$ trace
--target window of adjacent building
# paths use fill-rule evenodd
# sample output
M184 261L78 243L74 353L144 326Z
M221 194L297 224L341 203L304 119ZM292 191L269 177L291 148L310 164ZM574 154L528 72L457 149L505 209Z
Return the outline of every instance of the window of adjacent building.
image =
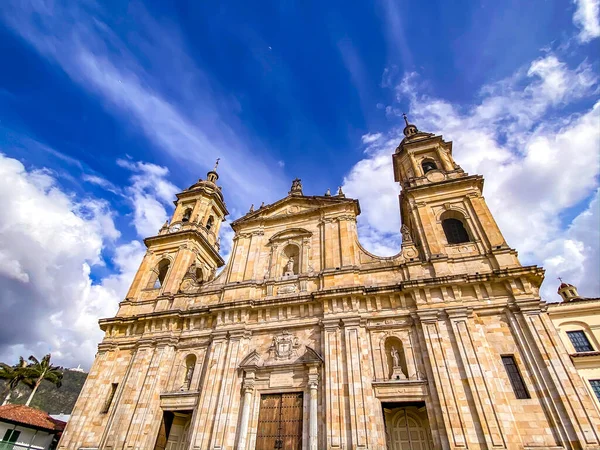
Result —
M108 412L110 408L116 392L118 385L118 383L112 383L111 385L111 389L101 412L102 413L104 414Z
M589 382L591 386L594 393L599 401L600 401L600 380L589 380Z
M454 218L450 218L442 220L442 226L447 240L449 244L458 244L468 242L470 241L469 236L466 230L462 221L458 219Z
M589 352L594 350L583 330L578 330L576 331L568 331L567 334L572 343L574 347L576 352Z
M528 392L513 355L506 355L501 357L503 363L511 384L514 392L517 399L527 399L531 398Z
M21 432L17 430L11 429L8 430L7 429L2 440L0 443L0 449L5 450L12 450L14 447L13 443L17 442L18 437L19 437Z

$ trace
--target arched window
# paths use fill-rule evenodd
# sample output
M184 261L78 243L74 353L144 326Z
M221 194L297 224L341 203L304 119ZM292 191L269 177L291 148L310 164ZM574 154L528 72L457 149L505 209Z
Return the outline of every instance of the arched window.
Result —
M208 219L206 225L206 229L209 230L213 227L214 221L214 217L211 215Z
M148 288L158 289L163 286L169 269L170 264L170 260L166 259L161 260L152 272L152 275L149 281Z
M421 165L422 165L423 173L425 174L430 171L433 170L437 170L437 166L435 162L431 160L424 160Z
M186 368L183 385L182 386L182 390L189 390L191 386L193 376L196 363L196 355L191 354L186 357L185 364Z
M458 219L454 218L448 218L443 220L442 221L442 227L444 231L448 244L458 244L463 243L471 241L462 221Z
M184 212L182 219L182 222L189 222L191 217L192 211L192 209L191 208L187 208Z

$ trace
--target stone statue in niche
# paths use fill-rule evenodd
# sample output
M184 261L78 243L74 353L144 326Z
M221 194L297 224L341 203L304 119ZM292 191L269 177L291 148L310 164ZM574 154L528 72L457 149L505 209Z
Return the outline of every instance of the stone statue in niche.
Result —
M392 373L390 379L393 380L406 380L407 377L402 368L400 360L401 358L400 352L394 347L391 347L390 353L392 360Z
M190 389L194 368L192 365L188 365L190 366L187 366L183 385L182 384L181 390L188 390Z
M285 277L286 276L294 275L294 258L292 257L290 257L286 265L286 269L284 273Z
M400 366L400 359L399 354L396 348L392 348L391 351L391 355L393 362L393 368L401 367Z

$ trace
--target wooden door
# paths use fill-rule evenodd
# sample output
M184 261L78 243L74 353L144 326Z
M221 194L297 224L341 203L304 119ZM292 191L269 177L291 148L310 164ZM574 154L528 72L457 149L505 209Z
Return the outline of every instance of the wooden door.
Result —
M276 449L287 450L302 450L302 437L303 393L286 393L284 394L266 394L261 396L261 400L257 433L256 450L272 450Z

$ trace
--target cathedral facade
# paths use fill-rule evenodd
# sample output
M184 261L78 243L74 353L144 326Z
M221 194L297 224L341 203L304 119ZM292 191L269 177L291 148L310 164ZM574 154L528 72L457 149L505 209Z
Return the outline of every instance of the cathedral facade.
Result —
M520 265L516 252L505 241L482 196L483 177L465 173L452 157L452 143L407 123L404 138L392 156L395 179L402 185L400 201L402 245L398 255L380 258L366 251L358 241L356 223L361 206L341 192L319 196L304 195L300 180L295 180L286 198L256 209L231 223L235 236L229 261L217 276L217 269L225 264L219 253L219 229L228 213L216 170L177 196L173 217L156 236L146 238L147 252L116 317L99 321L105 336L58 448L62 450L235 450L566 449L600 449L600 415L548 316L538 290L545 274L540 267Z

